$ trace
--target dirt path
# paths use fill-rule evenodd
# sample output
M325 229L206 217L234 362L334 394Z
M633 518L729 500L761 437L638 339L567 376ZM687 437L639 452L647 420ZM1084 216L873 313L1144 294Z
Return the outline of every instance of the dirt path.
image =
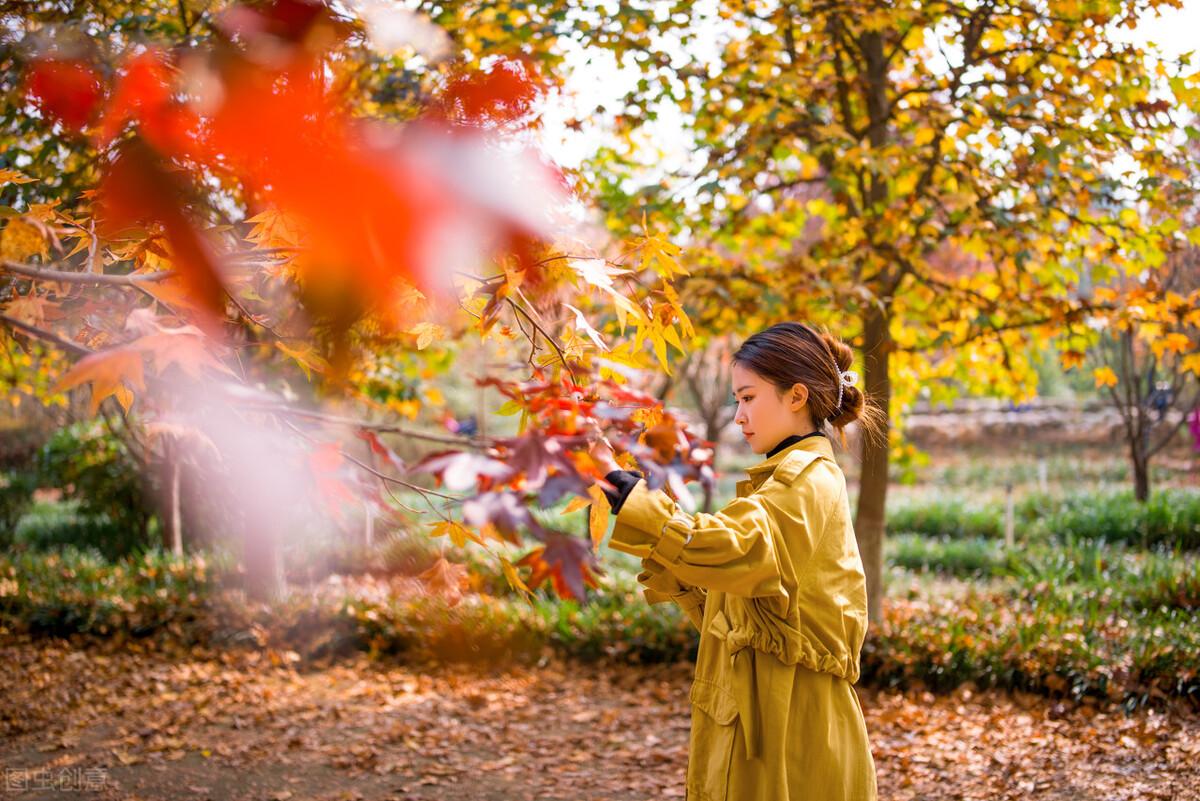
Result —
M608 668L563 663L491 673L477 668L419 668L373 663L361 657L301 673L277 654L102 650L44 641L0 642L0 763L4 771L0 793L16 799L264 799L379 799L624 801L681 798L688 728L686 693L691 666ZM1200 715L1178 712L1126 716L1009 694L903 695L859 689L877 762L881 799L1105 799L1200 799Z

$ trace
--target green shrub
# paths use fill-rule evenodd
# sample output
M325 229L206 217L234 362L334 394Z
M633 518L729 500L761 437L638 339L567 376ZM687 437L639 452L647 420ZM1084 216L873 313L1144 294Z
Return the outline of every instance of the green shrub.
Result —
M155 550L109 563L97 551L65 548L60 552L0 553L0 627L58 635L141 636L160 634L173 640L224 645L246 643L296 651L307 657L356 649L412 660L499 662L535 660L549 648L574 658L650 662L694 658L699 633L673 604L647 606L635 578L639 560L617 553L604 555L606 574L586 604L556 601L539 591L532 605L520 598L470 594L454 606L437 597L411 594L414 588L405 578L365 576L354 582L329 581L314 592L294 591L286 602L269 605L247 603L236 591L222 591L219 579L234 561L227 553L192 554L180 560ZM1200 590L1200 562L1177 551L1142 551L1092 540L1074 540L1061 547L1044 542L998 559L998 542L984 540L932 542L928 547L965 555L927 560L952 570L1022 570L1013 581L982 590L965 583L963 598L887 599L884 622L870 630L862 654L862 681L879 686L921 685L944 691L965 682L1074 698L1089 696L1136 706L1170 696L1200 699L1200 630L1195 616Z
M100 547L112 559L130 553L135 546L152 547L151 530L152 506L142 482L140 465L127 452L118 439L109 433L101 420L89 420L59 429L39 452L37 460L37 478L40 486L62 488L66 498L78 502L75 511L82 517L105 521L122 534L110 544ZM66 535L73 531L87 536L96 532L94 527L105 523L65 523L57 532ZM53 536L49 539L57 545L58 540ZM85 546L93 543L81 542Z
M525 604L483 595L469 595L453 606L436 597L420 597L379 603L362 599L346 599L340 613L356 621L359 639L373 656L382 654L397 655L412 660L495 663L508 661L529 662L540 658L546 637L541 621Z
M1200 559L1195 558L1184 560L1177 557L1160 560L1154 560L1149 563L1140 581L1133 585L1128 592L1129 601L1135 609L1157 609L1200 610Z
M956 499L905 504L889 510L887 521L887 533L910 533L933 537L956 538L997 538L1003 536L1003 510L993 505L970 506Z
M1147 548L1157 545L1179 546L1185 549L1200 549L1200 493L1193 490L1167 489L1153 492L1145 504L1137 502L1131 491L1079 494L1065 498L1058 509L1040 519L1039 524L1047 535L1062 538L1070 536L1125 543Z
M1129 612L1118 595L1061 593L1051 583L1043 583L1015 597L1007 593L985 593L969 590L966 599L923 601L890 600L885 606L885 620L870 633L862 651L862 681L879 686L906 687L920 684L943 692L970 680L979 686L1016 689L1078 699L1088 695L1122 703L1131 708L1168 695L1185 696L1200 701L1200 636L1194 614L1177 610Z
M1008 558L998 540L979 537L951 539L944 536L935 538L912 534L899 534L886 539L889 563L911 570L922 570L962 576L977 575L981 576L998 575L1007 572Z
M22 517L12 533L12 544L42 550L51 550L64 547L95 550L109 558L115 558L133 553L145 544L139 532L110 520L106 514L88 514L81 511L81 504L77 499L58 503L36 503Z
M13 533L20 519L33 503L32 494L37 485L36 476L28 471L0 471L0 546L11 544Z
M67 546L56 552L25 551L0 557L0 618L16 629L63 636L75 633L101 635L123 632L136 636L144 636L169 626L197 620L212 584L213 566L202 556L179 559L160 551L150 551L110 562L97 550Z

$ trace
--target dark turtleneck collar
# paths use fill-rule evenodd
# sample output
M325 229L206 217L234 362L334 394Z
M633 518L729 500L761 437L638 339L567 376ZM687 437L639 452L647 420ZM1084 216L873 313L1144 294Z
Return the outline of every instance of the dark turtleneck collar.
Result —
M786 448L796 443L813 436L825 436L824 432L820 431L814 431L804 435L791 435L784 439L766 454L766 458L770 458Z

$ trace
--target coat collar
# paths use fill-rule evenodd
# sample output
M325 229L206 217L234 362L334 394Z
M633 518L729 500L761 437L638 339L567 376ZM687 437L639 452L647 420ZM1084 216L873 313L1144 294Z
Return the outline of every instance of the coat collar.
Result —
M769 475L792 453L796 451L807 451L817 453L831 459L835 459L831 443L827 436L813 436L792 444L770 457L752 466L745 468L746 473L754 478L764 474Z
M744 497L757 489L794 453L804 451L828 458L836 463L831 443L827 436L806 438L789 446L772 456L744 470L750 477L736 482L736 493L738 497Z

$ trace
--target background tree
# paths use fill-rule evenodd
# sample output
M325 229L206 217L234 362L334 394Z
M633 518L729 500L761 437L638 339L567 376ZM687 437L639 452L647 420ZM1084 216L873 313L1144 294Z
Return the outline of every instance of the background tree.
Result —
M692 272L680 291L700 327L743 332L789 316L827 324L856 344L863 362L866 389L891 415L893 427L920 386L929 386L936 402L961 389L1022 399L1036 391L1028 347L1121 302L1084 302L1075 290L1084 272L1097 280L1161 266L1161 251L1180 226L1168 217L1140 215L1131 206L1164 208L1167 184L1191 180L1178 133L1191 128L1197 85L1186 62L1160 64L1142 47L1116 41L1112 33L1171 3L1111 1L1093 3L987 0L971 3L759 2L677 3L652 8L623 3L614 15L582 15L586 42L608 49L642 76L613 116L630 147L615 148L594 164L593 181L619 221L637 207L677 221ZM881 620L883 540L889 469L888 443L864 441L855 527L867 572L871 620ZM669 107L684 120L689 165L633 192L624 188L645 170L633 145L642 126L665 116ZM977 269L947 274L938 265L945 255L974 257ZM817 188L816 197L800 199L788 192L805 184Z
M1126 305L1099 331L1094 343L1087 347L1088 361L1093 364L1096 385L1121 415L1131 464L1136 498L1144 503L1149 498L1151 486L1151 459L1172 442L1200 405L1200 260L1200 251L1193 247L1171 254L1162 273L1149 275L1144 282L1135 280L1119 292ZM1118 291L1108 287L1096 291L1102 298L1116 297Z

